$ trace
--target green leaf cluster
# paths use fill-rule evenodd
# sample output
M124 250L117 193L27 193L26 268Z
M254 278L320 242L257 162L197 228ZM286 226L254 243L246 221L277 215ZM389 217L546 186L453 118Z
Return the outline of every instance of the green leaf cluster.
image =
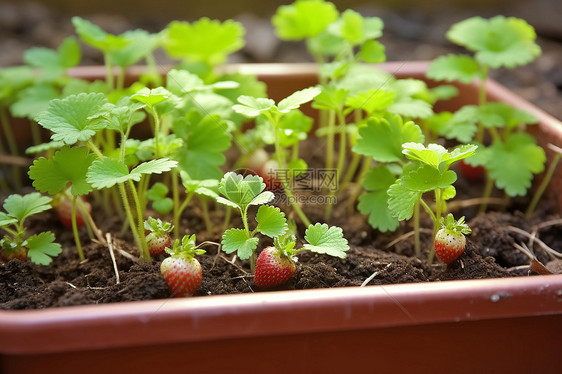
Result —
M47 265L52 262L52 258L63 252L60 244L54 243L55 239L54 234L50 231L28 236L26 233L25 222L27 218L34 215L45 211L51 208L51 198L37 193L31 193L24 195L13 194L7 197L4 202L3 206L4 212L0 211L0 229L4 230L6 234L0 241L0 252L4 257L9 258L13 254L24 251L32 262L42 265Z

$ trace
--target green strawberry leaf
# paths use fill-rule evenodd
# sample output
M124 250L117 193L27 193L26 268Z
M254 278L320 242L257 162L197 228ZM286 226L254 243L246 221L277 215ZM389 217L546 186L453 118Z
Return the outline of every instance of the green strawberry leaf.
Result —
M50 101L48 109L38 115L38 122L45 128L53 132L51 139L55 141L62 141L69 145L74 144L79 141L88 141L99 130L103 129L106 125L101 123L89 120L89 118L97 114L98 112L107 101L102 93L81 94L69 96L63 99L57 99Z
M266 98L257 98L249 96L243 95L238 98L239 104L234 105L233 108L234 111L243 115L251 118L259 116L263 112L268 111L275 107L275 103L272 99Z
M277 106L279 112L283 113L287 113L292 110L297 109L303 104L313 100L322 90L318 87L309 87L295 92L289 96L279 102Z
M231 20L227 20L223 22L204 17L193 23L175 21L169 24L166 31L167 31L164 41L164 49L173 57L188 60L192 62L204 62L212 66L216 66L225 62L228 55L241 49L244 45L244 29L241 23Z
M388 202L388 207L392 215L400 221L410 219L413 215L415 204L420 200L422 193L418 191L413 191L407 188L400 179L389 187L388 192L389 197Z
M243 260L245 259L249 259L255 251L257 247L259 240L258 238L250 238L248 234L245 230L237 229L230 229L225 231L222 237L222 250L229 254L235 252L237 252L238 257Z
M366 125L359 127L359 137L353 147L353 151L360 154L372 157L379 162L400 162L402 159L402 144L409 142L423 142L424 138L421 130L418 125L410 121L403 123L402 118L396 115L388 114L381 118L373 117L368 119Z
M450 82L457 81L467 84L471 82L476 78L484 79L484 75L478 63L471 56L450 54L448 55L439 57L432 62L427 72L427 77L438 81L443 80Z
M0 227L2 227L17 223L19 221L15 218L11 217L7 214L3 212L0 212Z
M24 195L13 194L7 197L4 202L3 207L9 216L14 218L20 223L30 216L47 210L51 208L50 204L52 200L49 196L43 196L37 192Z
M223 174L219 167L225 163L226 159L223 153L231 147L232 138L228 131L227 126L218 116L212 115L205 115L196 111L191 111L186 115L185 119L174 124L174 133L183 140L183 147L178 149L176 158L179 162L180 169L187 172L191 179L197 180L216 179L220 179ZM211 143L209 139L213 140Z
M512 17L497 16L487 20L480 17L473 17L453 25L447 33L447 38L453 42L475 52L475 58L481 64L496 68L504 67L511 68L529 63L541 53L541 49L535 42L536 34L532 26L523 20Z
M309 244L304 244L303 248L316 253L325 254L336 257L343 258L347 256L345 252L349 250L348 241L343 236L343 232L341 228L334 226L329 227L327 224L316 223L315 225L310 225L305 232L305 239Z
M382 232L393 231L398 227L399 222L391 213L388 207L388 201L389 197L387 192L389 187L396 182L396 178L392 172L385 165L381 165L372 169L365 174L362 185L368 192L359 197L358 209L362 214L367 215L369 224L374 228Z
M160 174L171 170L177 166L177 162L165 158L148 161L139 165L130 171L126 165L116 160L105 157L104 159L94 161L88 171L87 176L87 182L91 184L93 188L100 189L109 188L117 184L123 183L129 180L138 182L141 178L143 174Z
M95 154L90 154L86 147L73 147L65 146L59 150L49 159L42 157L35 160L28 173L30 178L33 180L33 185L38 191L52 195L56 194L64 190L68 184L71 184L71 192L74 196L87 194L92 190L92 186L86 181L86 176L88 169L96 158Z
M38 114L48 109L50 100L57 99L61 97L56 88L49 84L37 84L22 90L17 95L17 99L10 107L11 114L15 117L26 117L33 120L37 117Z
M267 236L273 238L282 235L287 229L287 221L283 212L281 212L279 208L267 205L263 205L258 208L256 219L258 224L255 230Z
M505 142L495 142L489 149L491 156L488 160L487 168L497 187L505 190L509 196L521 196L525 195L532 182L533 175L543 171L546 158L543 148L537 145L533 137L525 133L511 134Z
M292 40L297 41L313 37L318 35L327 28L327 26L336 20L338 16L338 12L334 4L330 2L322 0L315 0L311 1L303 0L298 0L290 5L283 5L278 8L276 13L272 18L272 23L279 38L286 40Z
M52 262L52 258L63 252L60 244L54 243L55 237L52 232L43 232L26 238L29 259L34 263L42 265L47 265Z

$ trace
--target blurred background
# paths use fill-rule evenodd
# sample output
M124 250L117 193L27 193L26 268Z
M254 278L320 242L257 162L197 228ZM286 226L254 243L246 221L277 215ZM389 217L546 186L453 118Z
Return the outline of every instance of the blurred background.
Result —
M288 4L293 1L224 0L220 1L136 0L101 0L91 1L61 0L45 0L32 2L17 0L5 0L0 3L0 67L22 64L23 51L33 46L56 48L66 36L75 35L70 18L77 14L95 23L108 32L118 34L130 29L140 28L157 33L173 20L193 21L203 17L223 20L232 18L243 23L246 30L246 47L232 57L230 62L302 62L311 60L302 43L280 42L275 35L270 20L279 5ZM530 65L512 70L501 69L493 74L494 78L558 118L562 119L562 0L380 0L367 2L363 0L332 1L340 11L351 8L367 16L378 16L385 22L384 35L380 40L386 47L388 61L419 60L429 60L450 52L459 52L445 37L445 33L452 24L468 17L477 15L488 18L500 14L523 18L535 27L543 54ZM84 47L82 64L87 65L104 63L99 52ZM163 53L156 56L158 64L167 63Z

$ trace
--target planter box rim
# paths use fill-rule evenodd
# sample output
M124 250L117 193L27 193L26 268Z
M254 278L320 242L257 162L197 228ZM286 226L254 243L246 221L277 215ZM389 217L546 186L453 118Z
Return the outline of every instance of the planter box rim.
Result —
M88 347L107 348L170 342L200 341L246 337L340 330L344 331L455 322L551 315L562 315L562 274L541 276L437 282L290 291L283 291L176 299L168 299L98 305L90 305L23 311L0 311L0 334L4 337L0 343L0 353L42 353L77 350ZM55 344L51 343L53 334L66 337ZM123 333L132 329L139 334L130 335Z

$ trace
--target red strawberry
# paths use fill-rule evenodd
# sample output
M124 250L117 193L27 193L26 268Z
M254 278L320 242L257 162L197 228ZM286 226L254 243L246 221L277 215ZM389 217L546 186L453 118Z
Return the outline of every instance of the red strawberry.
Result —
M452 214L448 214L445 221L442 217L441 222L442 227L436 234L434 243L435 253L437 257L447 264L449 264L458 258L464 251L466 244L466 239L464 234L470 234L471 230L465 222L464 224L464 217L462 217L456 222Z
M55 208L56 213L61 223L67 228L72 228L72 201L68 196L62 195L57 204ZM91 204L80 197L77 198L76 219L77 227L84 227L86 223L85 224L85 219L81 211L78 206L82 204L90 215L92 208Z
M195 255L204 253L206 251L198 249L195 245L195 235L189 236L185 235L180 245L179 239L175 241L172 249L168 248L165 250L172 255L161 262L161 272L170 290L172 297L183 297L192 296L200 285L202 280L202 269L200 264Z
M172 242L169 232L173 229L173 225L167 222L164 222L159 219L155 219L150 216L144 223L145 230L147 230L148 234L146 238L147 243L150 254L154 257L164 253L165 249L166 248L171 246Z
M468 164L463 160L461 160L459 166L460 164L460 169L463 175L467 180L472 181L477 181L481 180L484 176L485 172L485 168L482 166L473 166Z
M257 286L261 288L269 288L281 285L291 278L294 274L296 270L296 266L294 261L291 257L286 255L284 251L272 246L264 249L257 258L254 281Z

